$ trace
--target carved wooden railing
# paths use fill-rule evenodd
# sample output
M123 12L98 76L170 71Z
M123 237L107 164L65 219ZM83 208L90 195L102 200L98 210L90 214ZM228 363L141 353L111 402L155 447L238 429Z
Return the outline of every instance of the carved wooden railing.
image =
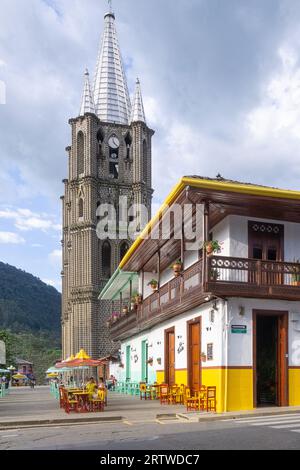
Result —
M148 319L153 317L162 313L172 306L172 305L180 303L182 299L196 289L202 286L202 260L201 259L183 272L181 276L173 279L159 288L158 291L147 297L139 307L138 314L139 319Z
M208 258L208 282L237 283L247 283L252 285L277 286L300 286L300 263L287 262L267 261L251 259L219 256L212 256Z

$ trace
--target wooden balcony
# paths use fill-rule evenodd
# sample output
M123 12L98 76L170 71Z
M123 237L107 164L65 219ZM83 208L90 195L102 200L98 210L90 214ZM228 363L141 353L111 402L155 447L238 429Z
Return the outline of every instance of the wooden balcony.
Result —
M117 340L168 319L200 305L207 300L208 295L220 297L237 297L266 298L296 301L300 299L300 263L264 261L251 259L219 256L208 256L205 272L203 277L203 260L201 259L183 272L181 276L173 279L147 298L143 302L138 308L115 322L110 328L112 339Z

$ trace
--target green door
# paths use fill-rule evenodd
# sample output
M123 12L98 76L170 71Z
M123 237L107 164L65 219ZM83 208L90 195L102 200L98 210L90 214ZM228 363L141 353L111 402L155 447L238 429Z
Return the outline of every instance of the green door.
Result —
M129 381L130 381L131 377L131 350L130 346L127 346L126 349L126 380Z
M143 341L142 342L142 359L141 357L142 363L142 375L141 379L142 381L147 383L148 381L148 344L147 340Z

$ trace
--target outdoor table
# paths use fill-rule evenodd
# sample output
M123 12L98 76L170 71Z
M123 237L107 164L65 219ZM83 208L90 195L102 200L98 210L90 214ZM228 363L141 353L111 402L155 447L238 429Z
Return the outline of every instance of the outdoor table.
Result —
M90 411L89 406L89 392L84 391L80 390L81 391L68 391L69 394L74 396L78 401L78 412L86 412Z

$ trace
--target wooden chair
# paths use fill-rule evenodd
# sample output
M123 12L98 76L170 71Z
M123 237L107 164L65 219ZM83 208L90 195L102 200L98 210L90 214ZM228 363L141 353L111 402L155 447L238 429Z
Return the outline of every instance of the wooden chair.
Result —
M78 401L74 399L69 397L68 392L67 390L63 389L64 401L64 406L65 412L69 414L71 410L72 411L78 412Z
M106 390L102 389L104 390L98 390L97 394L97 398L91 398L90 401L91 411L95 412L96 411L104 411L104 409Z
M206 409L208 413L208 411L212 411L216 412L216 386L207 386L206 393Z
M64 389L63 387L59 387L59 400L60 408L64 408Z
M147 400L147 398L151 400L151 392L149 388L148 388L146 383L144 382L142 382L139 384L140 396L141 401L144 397L145 400Z
M168 404L169 402L169 386L166 384L161 384L160 387L160 402L161 404L166 403Z
M199 391L198 390L199 406L199 410L203 411L206 410L207 404L207 387L203 385L201 385Z
M185 386L183 394L183 405L185 405L186 407L187 399L189 399L191 397L191 393L190 388Z

